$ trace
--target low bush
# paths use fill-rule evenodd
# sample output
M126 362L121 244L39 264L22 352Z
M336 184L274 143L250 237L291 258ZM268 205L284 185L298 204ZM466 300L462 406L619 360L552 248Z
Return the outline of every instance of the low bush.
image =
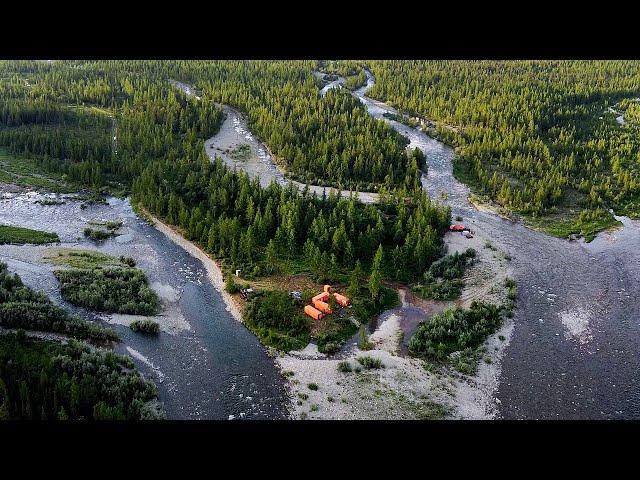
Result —
M116 235L111 231L107 231L99 229L94 229L88 227L84 229L84 236L92 240L97 241L102 241Z
M287 291L281 290L258 291L248 302L244 314L244 320L247 327L254 332L263 343L283 351L304 348L310 341L310 323L300 307L289 295Z
M133 268L134 267L136 266L136 262L132 257L128 257L120 256L119 259L121 263L128 266Z
M348 361L340 361L337 366L338 371L343 373L347 373L352 371L352 367Z
M384 367L381 360L370 356L362 356L355 358L364 368L369 369L379 369Z
M143 320L136 320L131 323L130 327L132 331L146 334L157 335L160 331L160 327L158 323L150 319L145 319Z

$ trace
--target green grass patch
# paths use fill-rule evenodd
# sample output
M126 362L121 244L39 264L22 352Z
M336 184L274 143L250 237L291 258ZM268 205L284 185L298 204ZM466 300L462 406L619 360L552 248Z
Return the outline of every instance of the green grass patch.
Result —
M66 266L78 269L88 269L112 267L120 267L135 266L135 260L125 257L117 258L97 251L76 249L59 248L48 250L43 258L47 262L56 265ZM133 265L130 264L133 260Z
M601 211L596 213L595 218L589 218L581 221L580 216L576 219L568 219L564 216L532 217L527 217L526 222L534 228L550 235L562 238L568 238L572 235L583 237L586 242L590 242L596 237L598 233L621 225L622 224L607 212Z
M61 193L71 193L78 190L79 186L67 180L64 175L48 172L40 166L38 162L34 159L11 154L6 148L0 147L0 182Z
M0 244L43 244L60 242L59 236L55 233L46 232L27 228L4 225L0 225Z

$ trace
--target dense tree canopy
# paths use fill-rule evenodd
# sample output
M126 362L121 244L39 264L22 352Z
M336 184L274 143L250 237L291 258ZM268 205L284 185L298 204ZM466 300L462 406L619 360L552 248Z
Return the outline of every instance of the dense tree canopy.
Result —
M437 135L458 147L456 160L458 173L476 189L490 195L492 199L511 210L531 214L554 212L554 206L571 205L585 209L585 219L607 208L613 208L619 213L640 214L640 140L636 124L619 125L608 108L622 100L632 104L629 116L632 120L638 102L628 101L637 98L640 91L640 63L627 61L368 61L377 83L368 93L408 112L438 122Z

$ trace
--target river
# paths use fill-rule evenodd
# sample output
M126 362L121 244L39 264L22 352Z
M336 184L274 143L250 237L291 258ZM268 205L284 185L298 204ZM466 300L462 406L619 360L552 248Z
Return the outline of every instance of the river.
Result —
M61 239L60 247L94 249L113 255L132 256L163 300L166 311L157 318L163 330L156 338L134 333L120 321L106 320L123 340L114 347L118 353L130 355L143 373L157 384L161 401L168 419L278 419L287 417L287 396L283 380L278 368L254 335L230 315L220 294L209 281L203 265L157 230L136 216L127 200L108 198L108 205L94 205L82 210L79 201L68 199L61 205L40 205L35 201L43 195L23 191L15 193L6 193L0 203L0 223L57 232ZM42 256L58 246L21 246L1 245L0 258L32 288L44 291L53 301L92 321L106 322L86 310L72 306L62 299L52 266L42 261ZM123 219L122 235L98 244L84 238L82 231L92 219L107 220Z
M512 256L511 266L519 291L514 320L515 328L503 362L497 396L500 402L500 416L507 419L640 419L640 305L636 300L640 294L640 222L622 218L623 228L611 233L601 233L592 243L572 242L549 236L475 208L468 201L468 188L455 179L452 172L453 149L415 129L383 117L383 113L395 110L366 96L366 92L375 82L368 71L368 85L354 92L372 115L385 121L410 140L410 148L418 147L426 154L429 172L422 177L423 186L433 198L441 199L443 191L454 216L461 215L466 222Z
M423 186L433 198L442 199L452 207L453 216L459 215L478 232L512 257L511 266L519 288L514 331L501 367L497 396L500 416L506 419L640 419L640 307L636 299L640 294L640 223L622 217L623 229L599 235L592 243L571 242L546 235L478 209L468 202L468 188L452 176L453 149L417 130L381 116L395 110L365 96L375 79L368 73L368 85L354 92L373 116L387 122L426 154L429 172L422 177ZM81 211L78 202L47 206L35 204L33 198L24 193L0 202L0 222L58 232L65 246L95 248L113 254L134 256L155 287L168 298L167 287L176 292L171 311L181 315L171 331L152 339L132 333L126 326L113 325L124 340L116 349L131 354L141 370L157 382L168 418L284 418L286 398L282 377L258 340L227 313L220 295L207 280L202 264L133 214L127 200L109 199L109 205L95 205ZM46 293L65 306L50 267L39 260L45 247L25 246L0 246L0 259L22 276L27 284ZM252 145L252 157L274 172L267 148L251 135L241 114L230 108L220 134L205 143L210 157L220 153L226 163L242 169L247 162L233 160L220 152L241 142ZM90 218L125 219L124 235L96 247L80 235ZM248 172L261 177L256 168ZM73 308L87 317L89 313Z

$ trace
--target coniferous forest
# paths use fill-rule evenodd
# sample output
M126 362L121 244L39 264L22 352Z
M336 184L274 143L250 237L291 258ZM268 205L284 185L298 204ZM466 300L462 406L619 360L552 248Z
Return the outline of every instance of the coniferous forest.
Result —
M229 61L0 61L0 148L16 159L26 158L40 169L96 194L129 196L133 205L165 222L219 261L225 273L240 269L245 281L300 274L317 283L341 284L353 299L353 311L362 321L398 303L396 294L382 284L424 282L422 296L433 299L459 298L465 269L472 264L476 252L443 259L446 252L443 236L451 222L451 209L425 193L420 181L427 162L421 150L407 148L409 141L383 121L374 119L351 91L366 85L365 67L376 77L375 86L366 94L411 115L431 121L430 134L455 147L454 174L482 200L566 234L558 225L593 234L615 223L611 213L640 217L640 63L622 61ZM0 263L0 327L19 331L0 336L0 418L32 418L141 419L155 416L148 405L156 393L127 360L78 340L101 344L118 339L111 331L78 319L30 289ZM251 130L266 146L287 177L304 183L380 193L378 202L369 204L331 193L320 197L292 184L261 186L258 180L208 157L203 143L218 132L225 119L222 104L241 110ZM414 353L439 360L462 348L477 348L500 323L498 307L476 304L471 312L460 309L440 315L431 326L423 325L409 347ZM284 350L304 347L313 333L308 319L284 288L261 291L247 302L247 325L265 342ZM142 274L99 273L119 290L111 297L86 286L98 273L60 272L64 298L75 304L112 312L155 314L161 307ZM347 321L313 339L328 353L353 332L354 325ZM33 330L70 338L63 345L36 339L21 330ZM345 78L345 88L335 88L319 95L324 82ZM188 96L174 85L176 81L194 86L198 96ZM131 305L119 305L121 298L138 294ZM469 330L477 327L477 335L465 343ZM227 290L239 291L232 277Z
M456 147L455 173L477 192L484 194L508 210L534 216L561 213L570 209L579 222L612 221L607 209L612 209L619 215L640 216L640 143L636 113L640 88L640 63L631 61L367 61L377 81L367 95L383 100L404 111L436 122L435 135ZM628 111L626 125L618 124L615 111Z

